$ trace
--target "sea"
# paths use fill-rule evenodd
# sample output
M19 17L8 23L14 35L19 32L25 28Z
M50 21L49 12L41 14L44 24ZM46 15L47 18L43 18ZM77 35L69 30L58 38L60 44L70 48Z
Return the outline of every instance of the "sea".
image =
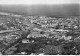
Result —
M12 13L21 15L30 16L42 16L55 17L65 17L76 16L80 16L80 4L61 4L55 5L57 4L53 5L51 5L45 4L47 5L43 4L45 5L40 4L42 5L38 4L40 5L0 5L0 12Z

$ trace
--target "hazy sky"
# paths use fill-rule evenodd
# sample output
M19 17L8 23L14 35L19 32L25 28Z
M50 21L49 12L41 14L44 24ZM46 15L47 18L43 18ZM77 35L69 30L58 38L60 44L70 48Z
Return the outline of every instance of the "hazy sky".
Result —
M0 4L5 4L9 5L14 4L23 4L27 5L40 4L68 4L79 3L80 5L80 0L0 0Z

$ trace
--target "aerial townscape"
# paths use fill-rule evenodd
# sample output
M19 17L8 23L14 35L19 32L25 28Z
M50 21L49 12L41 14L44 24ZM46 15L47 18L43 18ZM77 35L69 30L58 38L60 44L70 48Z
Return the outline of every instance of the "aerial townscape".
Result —
M41 55L39 54L47 55L79 55L80 53L80 17L55 17L51 18L53 17L41 16L28 16L20 15L9 13L0 12L0 55Z

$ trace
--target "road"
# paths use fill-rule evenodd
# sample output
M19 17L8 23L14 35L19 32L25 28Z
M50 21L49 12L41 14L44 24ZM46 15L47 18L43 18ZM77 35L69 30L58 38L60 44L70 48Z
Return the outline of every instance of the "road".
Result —
M14 29L16 30L4 30L0 31L0 34L4 33L15 32L15 31L19 31L19 29Z
M1 51L3 55L4 53L5 55L5 51L12 47L13 46L14 46L19 43L22 39L25 39L28 35L29 33L30 35L30 30L26 31L28 32L22 32L24 33L20 36L22 37L18 39L18 40L6 47Z

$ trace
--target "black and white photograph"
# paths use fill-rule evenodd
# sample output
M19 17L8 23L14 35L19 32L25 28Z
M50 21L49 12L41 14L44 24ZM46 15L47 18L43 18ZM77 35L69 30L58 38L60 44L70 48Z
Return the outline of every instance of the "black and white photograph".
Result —
M80 0L0 0L0 56L3 55L80 55Z

